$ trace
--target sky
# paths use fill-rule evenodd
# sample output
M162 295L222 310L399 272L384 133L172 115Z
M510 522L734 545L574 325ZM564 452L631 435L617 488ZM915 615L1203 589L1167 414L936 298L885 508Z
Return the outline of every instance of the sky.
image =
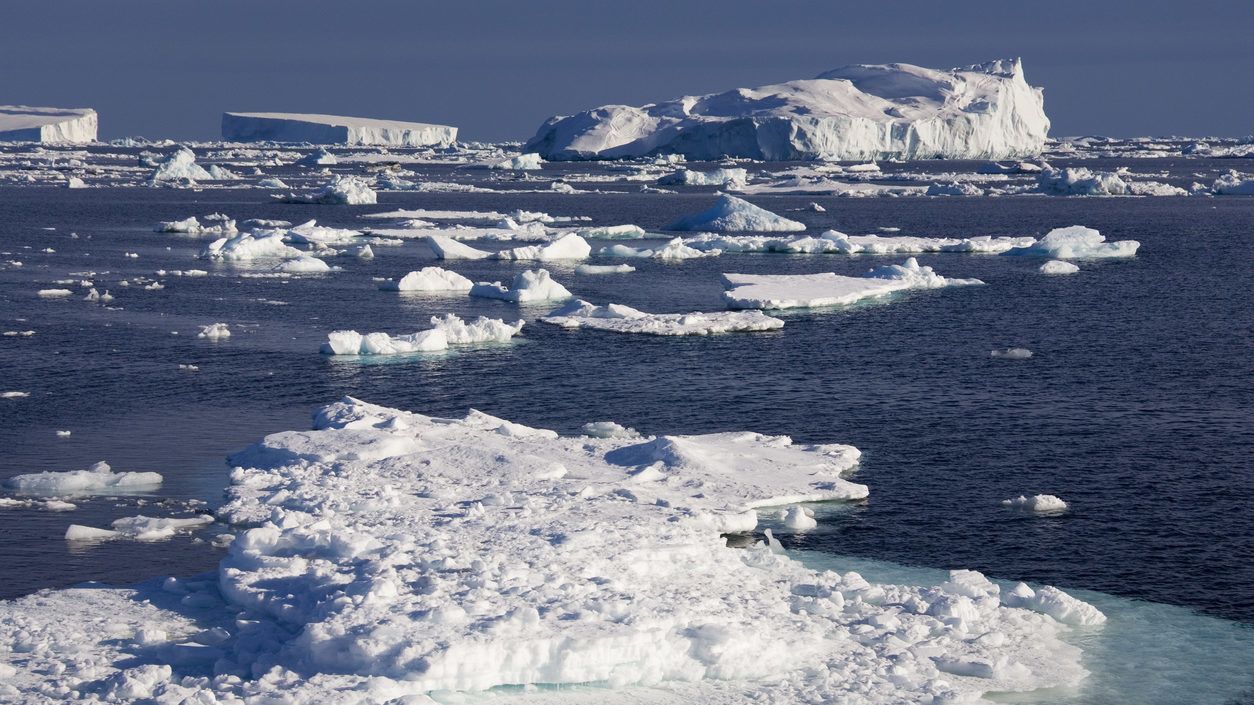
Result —
M13 0L0 6L0 103L96 108L103 140L126 136L184 139L216 139L224 110L329 113L456 125L463 140L526 140L545 118L609 103L633 104L803 78L846 64L906 62L935 68L964 66L997 58L1022 57L1028 82L1043 87L1053 135L1254 135L1254 3L1195 0L1119 2L913 1L873 2L621 0L461 0L439 3L416 0Z

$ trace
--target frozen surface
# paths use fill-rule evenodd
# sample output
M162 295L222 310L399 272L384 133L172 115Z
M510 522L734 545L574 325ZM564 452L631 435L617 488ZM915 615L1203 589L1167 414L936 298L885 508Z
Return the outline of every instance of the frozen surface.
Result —
M217 239L205 247L199 254L199 258L231 262L247 262L258 259L289 259L303 256L304 252L287 244L283 233L276 232L262 233L249 232Z
M567 299L572 297L571 292L551 277L546 269L522 271L516 275L509 287L499 282L486 283L482 282L475 284L470 292L470 296L499 299L519 303Z
M1025 348L1016 347L990 351L990 356L994 358L1017 360L1029 359L1034 356L1032 351Z
M1107 242L1098 230L1077 225L1052 230L1033 245L1009 250L1005 254L1043 256L1059 259L1090 259L1134 257L1141 244L1134 240Z
M709 171L699 171L683 169L658 179L657 184L662 185L713 186L743 186L748 183L748 175L747 170L743 168L722 168Z
M190 148L180 146L157 165L150 178L151 183L155 185L170 183L194 184L198 181L207 180L212 180L213 176L196 162L196 155Z
M667 227L671 230L691 231L734 232L776 232L800 231L806 229L804 224L780 216L734 196L722 195L710 209L693 215L682 217Z
M690 159L715 159L728 156L767 160L840 160L949 158L954 159L1005 159L1035 156L1043 149L1050 124L1044 112L1042 91L1027 84L1018 59L944 71L904 64L852 65L821 74L815 78L703 96L691 96L643 106L606 105L568 117L550 117L524 147L549 159L621 158L660 154L681 154Z
M651 314L620 304L595 305L582 300L575 300L542 318L544 322L568 328L589 328L619 332L669 336L690 335L707 335L720 333L775 330L784 327L784 321L763 314L759 311L744 311L674 314Z
M882 297L898 292L916 289L930 289L954 286L983 284L980 280L947 278L937 274L930 266L921 266L913 257L901 265L889 265L873 269L864 276L852 277L831 273L774 275L744 274L723 274L723 280L728 289L723 296L732 309L773 309L806 308L849 305L865 299Z
M4 487L18 492L47 495L85 495L151 489L161 485L163 479L160 474L152 472L114 472L106 462L99 462L84 470L55 472L51 471L14 476L4 481Z
M224 140L239 142L267 141L320 144L404 146L408 147L447 146L456 141L457 127L422 123L314 114L286 113L247 113L225 112L222 119L222 136Z
M425 267L420 270L410 272L400 279L395 281L389 280L380 284L380 290L407 292L415 291L424 292L469 292L473 286L473 282L460 274L437 267Z
M8 105L0 107L0 142L93 143L97 138L97 113L91 108L59 108Z
M430 235L425 237L425 241L432 250L438 260L468 260L483 259L491 257L493 253L477 249L443 235Z
M139 515L113 520L111 529L102 529L80 525L69 525L64 538L70 541L94 541L114 539L127 539L139 541L159 541L169 539L179 532L204 526L213 522L214 518L208 514L182 518L162 517L152 517Z
M332 178L330 182L318 189L304 194L291 193L283 196L276 196L276 199L286 203L297 203L335 205L369 205L377 203L377 195L367 182L357 177L351 176L337 175Z
M1216 195L1254 195L1254 177L1248 177L1235 170L1230 170L1229 172L1221 176L1213 183L1212 190Z

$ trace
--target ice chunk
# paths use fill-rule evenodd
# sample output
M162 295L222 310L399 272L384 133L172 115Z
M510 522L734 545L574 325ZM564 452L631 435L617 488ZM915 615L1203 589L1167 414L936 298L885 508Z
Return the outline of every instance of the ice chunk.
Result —
M121 536L119 532L80 525L75 524L71 524L67 529L64 535L65 540L70 541L96 541L112 539Z
M470 296L499 299L520 303L567 299L573 296L564 286L552 279L548 271L544 269L523 271L516 275L510 287L506 287L499 282L486 283L482 282L475 284L470 292Z
M675 314L650 314L620 304L594 305L582 300L575 300L542 318L543 322L568 328L590 328L617 332L672 336L685 335L707 335L720 333L775 330L784 327L784 321L763 314L759 311L746 311Z
M616 158L678 153L690 160L707 160L730 156L769 160L839 160L947 158L952 159L1010 159L1037 155L1042 150L1050 124L1044 112L1042 91L1027 84L1018 59L944 71L902 64L848 66L821 74L815 78L703 96L690 96L643 106L607 105L567 117L550 117L523 149L540 152L546 159Z
M140 515L139 516L120 518L112 522L113 531L125 537L140 541L155 541L168 539L180 531L207 525L214 521L213 517L208 515L200 515L183 518L159 518Z
M1061 260L1050 260L1040 266L1039 271L1045 274L1056 275L1063 275L1077 273L1081 269L1075 264Z
M30 394L24 391L5 391L0 393L0 398L5 399L15 399L28 398Z
M732 231L763 232L790 231L800 231L806 229L804 224L777 215L734 196L721 195L713 207L703 212L681 218L666 227L671 230L726 232Z
M1016 498L1001 501L1002 506L1009 508L1027 512L1042 513L1059 513L1065 511L1068 507L1066 502L1053 495L1038 494L1030 497L1022 495Z
M430 318L434 328L407 335L393 336L381 332L362 335L354 331L336 331L328 334L328 342L323 344L321 353L331 355L388 355L418 352L433 352L447 349L451 345L463 345L496 342L506 342L522 330L523 320L512 324L496 319L480 317L473 321L467 322L452 314Z
M322 260L311 256L303 256L286 260L274 266L271 270L276 272L297 273L324 273L332 271L332 267Z
M304 156L293 163L298 166L326 166L338 164L338 159L331 153L325 149L320 149Z
M1055 195L1075 195L1094 196L1127 195L1131 194L1131 186L1116 174L1105 172L1095 172L1083 167L1060 169L1046 169L1038 177L1038 185L1041 191Z
M304 256L304 252L288 245L281 233L256 234L252 233L243 233L232 237L223 237L211 243L199 254L199 258L235 262L244 262L264 258L290 259Z
M806 308L847 305L869 298L881 297L900 291L983 284L980 280L947 278L935 273L931 267L919 265L913 257L901 265L890 265L876 268L859 278L829 273L791 275L723 274L724 282L729 288L723 295L730 307L738 309L773 309Z
M577 233L585 239L640 239L646 237L648 233L640 226L628 224L623 225L587 227L578 229Z
M237 233L235 221L225 217L205 217L208 224L202 225L194 215L184 220L178 221L164 221L157 223L154 229L157 232L204 235L209 234L229 236Z
M1096 230L1082 226L1077 225L1052 230L1033 245L1008 250L1005 254L1012 255L1028 255L1045 256L1057 259L1087 259L1129 257L1135 256L1140 244L1134 240L1110 242Z
M781 520L786 527L795 530L805 530L812 529L817 527L817 522L814 518L812 511L806 508L794 505L785 509L781 514Z
M443 331L450 345L462 345L507 342L521 331L524 324L522 320L511 324L499 319L492 319L481 316L472 321L465 321L453 314L431 317L430 322L434 328Z
M286 203L319 204L328 205L368 205L377 203L377 195L367 182L355 176L336 175L324 186L312 192L301 194L292 193L274 196L276 200Z
M286 113L253 113L225 112L222 119L222 138L227 141L245 142L262 141L351 145L381 145L415 147L434 146L445 147L456 141L457 128L443 125L316 114Z
M523 170L537 170L542 168L542 160L540 155L536 153L527 153L502 161L493 163L488 166L494 169Z
M48 289L43 289L36 291L38 297L45 298L59 298L71 296L75 293L71 290L62 288L52 288Z
M499 259L516 260L539 260L543 261L581 259L589 257L591 253L591 247L579 234L569 233L543 245L531 245L501 251L496 253L495 257Z
M469 292L473 286L473 282L460 274L437 267L426 267L421 270L410 272L397 281L388 280L380 284L380 290L405 292L410 291L433 292Z
M1245 176L1235 170L1230 170L1226 174L1222 175L1213 183L1212 190L1216 195L1254 195L1254 178Z
M1106 616L1095 607L1074 597L1055 587L1047 586L1034 590L1022 582L1011 590L1003 594L1001 599L1003 604L1009 607L1028 609L1048 615L1057 621L1066 624L1078 626L1092 626L1106 623Z
M0 107L0 142L31 142L83 144L97 141L97 113L91 108L60 108L7 105Z
M1016 347L990 351L990 356L994 358L1009 359L1017 360L1028 359L1033 356L1033 352L1025 348Z
M641 438L641 435L635 430L612 421L602 421L598 422L590 422L582 425L580 431L583 435L595 438L611 438L634 439Z
M683 244L697 250L706 251L796 254L914 254L936 252L994 254L1006 252L1017 247L1026 247L1037 243L1033 237L1003 237L979 236L964 238L864 235L850 235L834 230L827 230L817 237L807 236L773 236L701 234L682 239Z
M621 244L617 244L605 247L598 251L598 256L608 257L651 258L669 261L674 261L720 255L721 251L714 248L705 248L699 249L689 246L683 238L677 237L672 239L664 246L655 249L647 248L636 248Z
M600 274L625 273L635 272L636 268L630 265L625 264L611 265L595 265L581 264L574 269L577 274L591 275Z
M197 337L202 339L217 340L229 338L231 334L228 324L224 323L214 323L209 325L201 326Z
M493 253L473 248L444 235L431 235L425 237L425 241L434 253L437 259L446 260L481 259L491 257Z
M747 170L742 168L726 168L705 172L683 169L658 179L657 184L664 185L713 186L744 186L748 180Z
M171 182L194 183L200 180L211 180L212 176L204 169L197 164L195 153L190 149L180 146L164 160L158 164L150 179L150 183L154 185Z
M162 475L152 472L114 472L106 462L98 462L86 470L35 473L14 476L4 481L4 486L15 491L48 495L82 495L108 493L120 490L132 491L158 487L163 481Z

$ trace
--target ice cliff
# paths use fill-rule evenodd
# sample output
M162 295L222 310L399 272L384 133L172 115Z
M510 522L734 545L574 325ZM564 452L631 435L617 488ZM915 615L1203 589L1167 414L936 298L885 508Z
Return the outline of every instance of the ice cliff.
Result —
M447 146L456 141L457 127L409 122L313 114L283 113L248 113L224 112L221 130L223 140L239 142L263 141L350 145L427 146Z
M97 139L97 113L91 108L57 108L22 106L0 106L0 142L88 143Z

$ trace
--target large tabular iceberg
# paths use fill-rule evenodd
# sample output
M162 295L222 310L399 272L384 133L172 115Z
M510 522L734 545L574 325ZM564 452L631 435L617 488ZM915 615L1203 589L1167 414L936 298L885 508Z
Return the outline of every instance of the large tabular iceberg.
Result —
M97 140L97 113L91 108L59 108L20 106L0 106L0 142L88 143Z
M820 159L859 160L895 158L1008 159L1037 155L1042 150L1050 124L1044 112L1042 91L1027 84L1019 59L944 71L903 64L846 66L809 79L702 96L691 96L644 106L606 105L568 117L550 117L523 149L540 153L546 159L587 159L635 157L658 154L682 154L689 159L708 160L729 156L769 160Z
M222 119L222 136L225 141L245 142L262 141L322 144L412 146L447 146L456 141L457 128L443 125L315 114L285 113L247 113L225 112Z

